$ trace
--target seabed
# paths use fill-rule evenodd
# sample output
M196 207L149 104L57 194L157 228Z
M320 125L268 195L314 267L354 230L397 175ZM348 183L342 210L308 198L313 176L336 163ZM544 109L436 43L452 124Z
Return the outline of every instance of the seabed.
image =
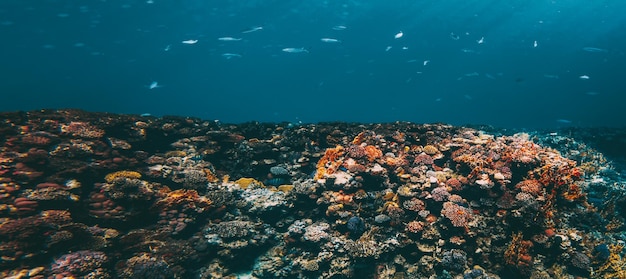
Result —
M287 123L258 123L228 124L194 118L125 115L68 110L43 110L0 114L0 278L10 278L626 278L624 215L626 208L626 184L621 173L626 132L618 129L574 129L518 133L487 127L459 127L442 124L386 123L325 123L294 125Z

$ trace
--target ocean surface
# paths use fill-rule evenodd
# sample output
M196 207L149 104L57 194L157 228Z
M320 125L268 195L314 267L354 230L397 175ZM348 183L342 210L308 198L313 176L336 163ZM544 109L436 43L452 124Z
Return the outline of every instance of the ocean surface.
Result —
M77 108L92 111L137 114L193 116L225 122L259 121L305 123L328 121L384 122L409 121L420 123L485 124L499 127L531 129L569 127L623 126L626 80L626 15L626 2L615 0L593 1L381 1L244 1L156 0L128 1L39 1L3 0L0 4L0 73L1 111L31 110L43 108Z

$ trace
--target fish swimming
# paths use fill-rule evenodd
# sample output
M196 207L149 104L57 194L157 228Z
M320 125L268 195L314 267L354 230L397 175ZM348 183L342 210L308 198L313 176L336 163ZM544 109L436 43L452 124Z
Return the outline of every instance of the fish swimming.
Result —
M297 48L290 47L286 48L283 48L282 50L283 52L292 53L308 53L309 51L307 49L303 48Z
M591 47L583 47L582 49L585 51L595 53L608 52L608 50L606 49Z
M261 26L257 26L253 27L249 29L247 29L241 32L242 33L247 34L245 33L250 33L255 32L261 30L263 30L263 27Z
M322 42L329 43L339 43L342 41L337 39L331 38L322 38L320 39Z
M339 31L341 31L347 29L347 27L342 25L338 25L331 28L334 30Z
M161 87L158 83L157 81L152 81L154 82L150 82L152 83L148 86L150 90L151 89L159 88Z
M237 58L241 58L242 56L242 55L234 53L223 53L222 56L223 57L226 59Z
M184 44L195 44L199 41L198 40L194 40L193 39L189 40L185 40L181 42Z
M403 37L403 32L401 31L396 34L394 36L395 39L399 39L399 38Z
M223 41L238 41L242 40L241 38L227 37L221 37L216 40Z

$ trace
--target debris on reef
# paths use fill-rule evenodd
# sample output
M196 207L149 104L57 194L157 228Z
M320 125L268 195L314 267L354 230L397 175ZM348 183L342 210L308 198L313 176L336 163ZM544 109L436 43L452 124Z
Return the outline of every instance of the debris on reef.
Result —
M530 133L504 134L500 131L435 124L390 123L382 124L324 123L300 125L261 123L225 124L193 118L120 115L69 110L0 113L0 277L5 278L491 278L622 278L626 275L624 220L626 205L626 183L619 171L604 154L580 140L590 137L582 130L573 130L566 136L555 133Z

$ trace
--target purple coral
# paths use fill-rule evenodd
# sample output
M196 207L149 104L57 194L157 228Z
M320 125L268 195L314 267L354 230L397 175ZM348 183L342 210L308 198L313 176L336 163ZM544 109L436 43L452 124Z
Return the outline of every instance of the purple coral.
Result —
M51 267L51 271L55 274L62 274L67 276L71 275L78 276L83 275L103 266L107 260L107 256L103 252L84 250L79 251L63 255L55 260Z

